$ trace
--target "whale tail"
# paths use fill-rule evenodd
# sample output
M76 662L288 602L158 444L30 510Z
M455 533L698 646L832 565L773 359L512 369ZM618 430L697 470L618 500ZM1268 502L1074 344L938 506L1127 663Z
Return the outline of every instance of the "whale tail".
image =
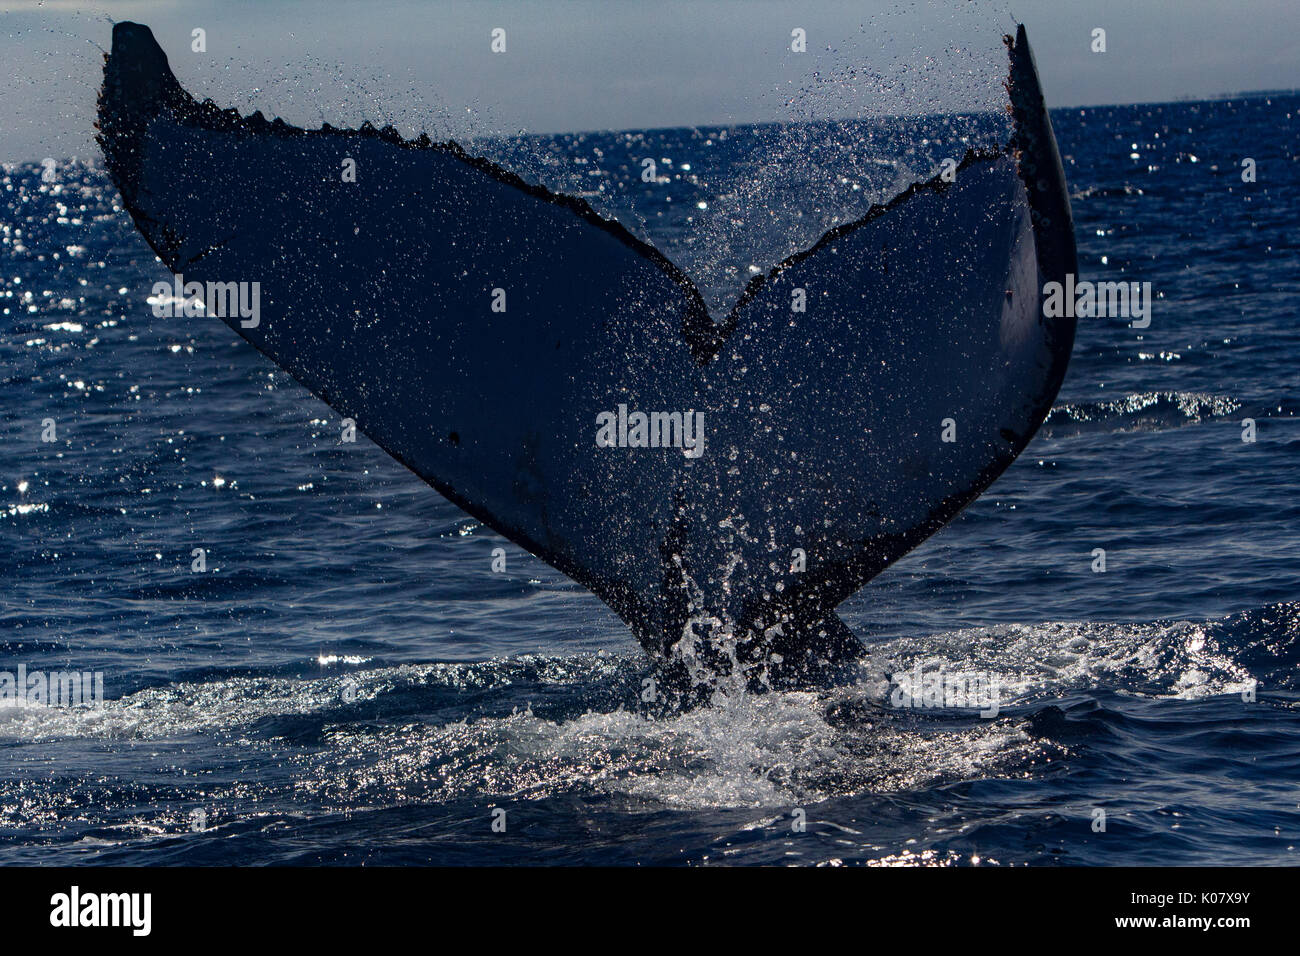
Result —
M954 517L1003 471L1030 440L1057 395L1074 338L1073 317L1045 318L1042 286L1075 271L1074 241L1062 169L1023 28L1008 42L1014 135L1006 147L967 154L952 177L921 182L752 280L727 315L714 319L691 280L659 251L577 198L550 192L451 142L407 141L391 128L305 130L197 101L178 84L147 26L116 23L99 103L98 136L109 172L140 232L187 291L205 294L204 306L453 503L593 591L619 615L669 674L740 671L767 685L817 681L820 663L850 661L862 648L833 611L839 603ZM214 291L252 290L253 314L212 301ZM695 417L695 444L684 448L673 429ZM807 310L791 312L796 291L806 293Z

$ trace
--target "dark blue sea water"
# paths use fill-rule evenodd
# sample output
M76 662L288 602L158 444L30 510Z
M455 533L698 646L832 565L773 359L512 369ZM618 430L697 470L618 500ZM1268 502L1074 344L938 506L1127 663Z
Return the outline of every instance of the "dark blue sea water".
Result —
M842 606L841 614L872 649L858 682L817 693L730 694L684 714L647 714L638 699L647 661L620 621L591 595L462 514L364 439L342 445L339 418L215 320L154 318L145 299L164 273L95 164L4 166L0 219L0 669L103 671L103 707L0 709L0 863L451 863L1294 864L1300 835L1300 326L1298 96L1280 95L1226 101L1063 111L1053 115L1073 196L1083 278L1150 281L1158 297L1146 331L1118 319L1084 320L1058 406L1022 458L961 517ZM751 264L762 268L965 148L942 135L883 156L862 126L808 138L772 128L599 134L492 147L533 156L536 176L577 187L686 264L717 302L733 296ZM989 675L1003 687L1003 710L988 720L965 708L893 708L890 676L918 667ZM642 186L635 157L657 153L664 183ZM799 163L801 148L834 149L833 161ZM207 571L192 572L193 549L207 549ZM1257 182L1242 182L1243 158L1256 160ZM507 550L506 572L491 571L496 546ZM506 809L506 833L492 832L495 808ZM1255 420L1257 441L1243 442L1243 419Z

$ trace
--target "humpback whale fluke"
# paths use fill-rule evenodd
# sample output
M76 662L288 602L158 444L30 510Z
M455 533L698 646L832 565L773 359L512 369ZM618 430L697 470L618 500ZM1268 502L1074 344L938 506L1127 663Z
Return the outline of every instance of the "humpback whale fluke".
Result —
M1013 137L1004 148L966 154L954 179L921 182L751 281L728 315L715 321L691 280L661 253L579 199L553 193L449 142L407 141L390 128L304 130L197 101L178 84L148 27L118 22L105 66L97 126L107 168L139 230L171 271L202 283L259 283L261 312L253 322L221 312L228 325L452 502L599 595L671 675L742 674L754 684L792 684L816 679L821 664L853 659L862 647L835 614L836 605L974 501L1025 447L1048 412L1064 375L1074 337L1074 319L1043 317L1042 288L1077 269L1068 193L1024 29L1007 38ZM342 181L342 160L354 161L358 182ZM806 296L806 311L791 310L796 292ZM957 441L940 440L947 418Z

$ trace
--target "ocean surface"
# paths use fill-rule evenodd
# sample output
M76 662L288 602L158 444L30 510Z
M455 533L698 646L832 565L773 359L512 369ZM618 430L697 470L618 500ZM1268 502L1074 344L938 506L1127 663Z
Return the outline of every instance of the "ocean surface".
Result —
M839 613L871 649L858 680L821 692L730 694L685 713L649 713L639 698L648 663L623 624L593 596L460 512L363 438L342 444L339 418L214 319L154 318L146 298L165 274L94 162L3 166L0 206L0 672L101 671L103 706L0 708L0 863L199 864L1293 864L1300 861L1300 245L1300 96L1281 94L1205 102L1054 112L1073 200L1082 278L1151 282L1156 298L1147 330L1118 319L1083 319L1067 379L1051 416L1019 461L956 521L846 602ZM534 177L581 192L680 260L718 303L734 295L750 267L763 268L965 149L958 131L887 151L862 125L801 132L768 127L589 135L483 145ZM996 680L1002 707L991 719L966 706L896 707L899 677L917 669ZM642 183L638 157L658 157L657 184ZM492 571L494 548L506 549L506 570ZM1256 182L1242 182L1244 158L1254 159Z

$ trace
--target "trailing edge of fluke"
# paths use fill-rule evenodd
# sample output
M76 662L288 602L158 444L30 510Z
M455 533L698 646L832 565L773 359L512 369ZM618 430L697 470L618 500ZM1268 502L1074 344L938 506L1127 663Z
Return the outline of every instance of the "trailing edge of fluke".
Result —
M1048 412L1064 375L1074 338L1074 319L1043 316L1042 286L1076 271L1076 254L1063 172L1023 26L1008 40L1013 137L1002 149L967 153L953 181L924 181L752 280L728 315L714 319L692 281L660 252L577 198L553 193L449 142L407 141L391 128L305 130L196 100L179 85L147 26L116 23L99 103L98 131L108 170L140 232L171 271L201 284L256 283L261 292L256 322L222 314L234 330L460 508L592 590L626 622L667 675L698 684L741 673L753 685L805 684L862 652L835 606L973 502L1025 447ZM700 454L685 454L670 442L641 443L637 410L669 437L674 414L700 416ZM353 183L339 176L344 159L360 172ZM808 307L791 310L801 289Z

